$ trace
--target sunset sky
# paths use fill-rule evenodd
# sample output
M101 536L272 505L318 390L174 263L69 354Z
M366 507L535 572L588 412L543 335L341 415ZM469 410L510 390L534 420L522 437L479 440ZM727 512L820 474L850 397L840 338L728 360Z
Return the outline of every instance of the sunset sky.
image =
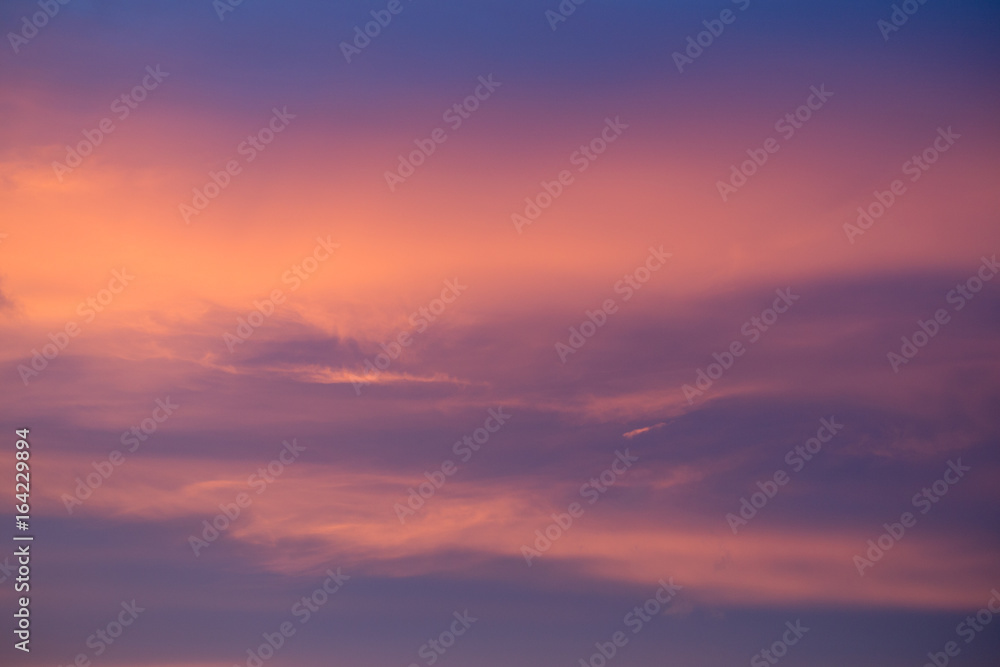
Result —
M1 665L161 667L414 667L686 666L921 667L954 642L949 665L996 667L1000 652L1000 368L999 5L982 0L830 3L748 0L317 1L313 0L11 0L0 4L0 335L5 522L0 539L31 533L31 653L15 649L15 541L0 549ZM30 429L30 532L14 529L15 429Z

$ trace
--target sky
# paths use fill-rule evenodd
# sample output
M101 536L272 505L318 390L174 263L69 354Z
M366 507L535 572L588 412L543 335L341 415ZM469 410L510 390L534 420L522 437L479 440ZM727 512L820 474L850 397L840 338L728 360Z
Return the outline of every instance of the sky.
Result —
M1000 6L982 1L841 2L518 0L497 1L11 0L0 7L0 357L6 526L0 556L4 666L273 667L466 667L798 665L804 667L994 667L1000 654L1000 425L998 89ZM16 499L17 452L29 452L30 495Z

